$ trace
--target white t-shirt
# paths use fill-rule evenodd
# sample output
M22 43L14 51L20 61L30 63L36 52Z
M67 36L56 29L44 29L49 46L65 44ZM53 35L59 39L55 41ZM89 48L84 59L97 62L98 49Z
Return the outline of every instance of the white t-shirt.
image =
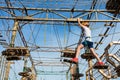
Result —
M84 32L84 36L87 41L92 41L91 36L91 32L90 28L86 27L83 27Z

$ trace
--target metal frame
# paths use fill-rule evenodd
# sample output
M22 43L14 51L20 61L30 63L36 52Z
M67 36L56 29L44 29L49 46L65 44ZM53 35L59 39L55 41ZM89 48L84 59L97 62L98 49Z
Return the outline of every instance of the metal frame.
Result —
M120 19L115 17L115 16L105 13L108 12L115 12L115 10L97 10L93 9L95 6L95 2L96 4L97 0L93 0L93 3L91 7L91 10L86 10L74 9L74 13L77 12L85 12L85 14L73 16L74 17L69 18L58 12L68 12L68 15L71 11L72 13L71 9L55 9L39 8L27 8L12 7L10 6L6 7L2 6L1 5L0 10L5 12L11 15L11 17L4 16L0 16L0 19L14 20L15 21L17 20L20 25L21 23L19 22L24 21L29 23L25 23L28 24L30 23L28 22L37 21L45 22L46 25L48 20L48 22L69 22L74 24L77 23L77 18L84 18L82 17L90 15L94 13L94 15L97 17L94 19L89 19L83 20L81 21L97 22L120 22ZM21 38L25 47L27 47L27 44L24 38L24 34L23 36L21 29L18 29L17 31L16 26L14 26L13 29L13 31L11 43L12 45L14 44L16 32L18 31L21 36ZM33 10L37 12L34 14L29 15L25 14L23 15L25 16L14 15L16 14L14 14L14 10L21 11L19 10L25 11L25 9L28 11L32 11ZM99 14L101 14L110 18L110 20L102 20L98 19ZM48 18L47 14L52 13L60 17L61 17L61 19L55 18ZM42 13L46 13L46 16L47 17L41 18L35 18L34 15L40 14ZM32 66L36 72L34 61L33 63L32 58L30 55L30 59ZM53 50L52 48L48 48L52 50L50 50L48 51L55 52L61 52L58 48ZM45 52L43 51L47 52L48 47L47 49L43 48L43 50L36 49L36 51L43 52L41 51ZM105 35L106 35L109 29L110 28L108 28L105 33ZM92 68L91 66L87 71L91 70ZM104 36L103 36L100 41L99 43L101 42ZM9 12L8 10L9 10L13 11L13 12ZM100 44L97 44L96 47L97 49L97 46ZM118 58L113 57L116 59ZM103 74L102 71L101 74ZM22 12L21 14L23 14ZM42 24L41 22L40 24ZM19 26L18 24L17 26ZM39 11L41 12L38 12ZM115 20L112 20L113 19Z
M111 47L114 45L120 45L120 41L114 41L110 43L109 43L105 49L104 48L105 51L100 58L101 59L104 57L106 57L106 59L110 59L107 57L111 57L111 56L117 60L119 63L120 61L119 57L118 59L114 54L109 54L108 51L110 48ZM98 70L104 77L108 79L112 78L112 76L111 75L107 75L104 71L105 70ZM89 71L93 69L93 65L92 67L89 67L86 72L86 76L87 75ZM117 66L112 65L115 67ZM110 71L109 69L108 72Z

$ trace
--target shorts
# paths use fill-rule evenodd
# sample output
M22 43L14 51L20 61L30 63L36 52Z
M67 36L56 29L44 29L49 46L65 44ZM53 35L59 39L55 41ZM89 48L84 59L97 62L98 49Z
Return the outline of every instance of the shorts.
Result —
M84 45L84 47L93 48L93 42L85 40L85 41L81 43Z

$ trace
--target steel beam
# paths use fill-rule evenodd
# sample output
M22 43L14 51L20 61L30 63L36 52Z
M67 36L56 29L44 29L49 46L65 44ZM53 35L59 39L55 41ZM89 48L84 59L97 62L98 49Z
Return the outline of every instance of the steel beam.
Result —
M6 61L6 70L5 74L6 74L4 79L7 80L8 80L10 71L10 65L15 63L13 62L8 61L7 63Z
M15 21L14 24L12 34L10 46L13 47L14 47L15 38L18 30L18 21Z
M77 24L77 19L76 18L72 18L62 19L54 19L48 18L50 19L46 18L31 18L23 16L24 17L10 17L0 16L0 19L15 20L22 21L46 21L59 22L76 22ZM93 22L120 22L120 20L100 20L96 19L98 20L83 20L80 22L84 21Z
M105 52L107 50L114 45L120 45L120 41L113 41L109 43L105 49Z
M71 12L71 9L55 9L41 8L27 8L26 6L26 10L37 10L41 11L39 10L44 11L49 10L50 11L54 11L67 12ZM108 10L102 9L100 10L96 9L98 10L92 9L88 10L78 9L74 9L74 12L97 12L95 11L100 12L115 12L117 10ZM9 9L20 10L24 10L24 8L23 7L19 8L21 7L10 7L0 6L0 9Z

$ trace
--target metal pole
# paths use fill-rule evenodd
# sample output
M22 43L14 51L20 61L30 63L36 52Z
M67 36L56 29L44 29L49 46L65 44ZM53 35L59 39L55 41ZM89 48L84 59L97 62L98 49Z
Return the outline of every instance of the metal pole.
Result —
M90 80L93 80L93 73L92 68L89 72L89 74ZM92 67L92 59L88 59L88 66L91 67Z
M10 69L10 65L14 63L15 62L11 62L9 61L7 62L6 63L6 67L5 76L4 80L8 80Z
M66 80L68 80L68 72L66 72Z
M22 17L12 17L0 16L0 19L5 19L12 20L25 21L50 21L54 22L52 21L57 22L74 22L72 23L76 22L77 24L77 20L78 19L74 18L60 19L55 19L51 18L47 19L49 18L39 18L25 17L26 16ZM100 20L96 19L98 20L83 20L80 22L84 21L93 22L120 22L120 19L116 20Z
M1 70L0 77L1 75L0 80L4 80L5 72L5 68L6 64L5 61L6 63L5 58L3 55L1 58L2 59L1 62Z
M27 8L26 6L26 10L33 10L46 11L46 10L55 11L67 12L71 12L71 9L55 9L41 8ZM96 12L94 11L101 12L115 12L117 10L104 10L106 9L97 10L93 9L89 10L78 9L74 9L74 12ZM22 8L18 7L10 7L0 6L0 9L9 9L20 10L24 10L24 8L20 7Z
M18 30L18 21L15 20L12 33L11 41L10 46L13 47L14 47L15 38Z

